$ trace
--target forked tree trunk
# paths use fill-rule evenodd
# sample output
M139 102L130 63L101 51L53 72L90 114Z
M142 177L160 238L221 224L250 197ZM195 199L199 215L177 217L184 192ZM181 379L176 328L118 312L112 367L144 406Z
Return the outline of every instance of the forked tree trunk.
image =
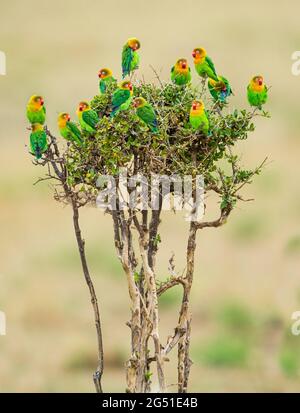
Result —
M126 275L131 303L131 320L127 323L131 331L131 354L126 366L127 392L151 392L151 365L155 362L155 372L157 377L160 393L167 390L164 367L168 353L178 346L178 392L183 393L187 391L188 382L191 362L189 356L189 349L191 325L191 318L189 306L194 267L194 256L196 245L195 241L197 229L197 225L191 221L189 233L186 259L187 263L185 276L177 277L174 272L169 280L158 287L155 269L155 259L158 247L158 228L160 223L161 203L159 209L151 211L151 219L147 219L150 212L146 211L139 212L131 210L125 211L119 208L120 202L117 198L116 210L112 212L116 250ZM169 289L179 284L183 285L183 296L177 325L165 344L161 343L159 327L159 318L158 297ZM133 238L137 233L138 254L134 249ZM137 256L140 255L140 267L138 267ZM154 349L154 353L150 355L150 349Z

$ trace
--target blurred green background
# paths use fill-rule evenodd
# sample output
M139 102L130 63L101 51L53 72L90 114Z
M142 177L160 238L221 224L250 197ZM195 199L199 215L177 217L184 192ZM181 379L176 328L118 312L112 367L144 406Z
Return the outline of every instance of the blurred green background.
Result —
M149 81L154 79L150 64L158 70L164 80L168 80L170 68L178 57L186 56L192 64L191 51L196 45L206 47L219 72L230 79L236 96L231 99L232 108L246 106L245 89L251 75L263 74L268 85L272 85L267 109L272 113L272 119L257 119L257 130L239 147L245 164L252 168L267 155L270 160L264 173L244 193L256 199L253 203L239 204L228 224L220 230L206 230L198 235L195 282L192 295L193 323L191 391L298 391L300 384L300 337L293 337L290 332L292 312L300 309L300 206L299 175L300 127L299 104L300 78L291 74L291 52L300 49L299 17L300 3L296 0L281 2L255 0L243 2L237 0L206 2L201 0L167 1L70 1L1 0L0 31L0 49L7 54L7 76L0 76L0 169L1 228L0 245L0 309L7 315L7 335L0 338L0 391L61 392L94 391L91 375L95 365L95 335L91 308L76 249L69 208L56 204L47 183L33 187L33 182L44 173L32 165L27 152L28 131L24 111L27 98L34 93L42 94L46 100L49 127L56 133L56 116L59 111L69 111L74 118L78 100L92 98L98 91L97 71L107 65L120 78L120 49L128 37L136 36L142 41L140 73ZM129 313L126 281L114 252L110 218L90 207L83 212L84 235L87 240L87 251L101 306L106 362L104 380L104 391L124 391L125 383L123 366L129 351L129 329L125 326ZM167 262L174 250L178 269L184 269L184 251L187 226L181 216L165 213L160 233L164 246L159 255L159 276L164 277L167 272ZM162 335L165 339L176 320L181 291L174 289L161 301ZM171 363L168 369L169 384L176 383L176 365Z

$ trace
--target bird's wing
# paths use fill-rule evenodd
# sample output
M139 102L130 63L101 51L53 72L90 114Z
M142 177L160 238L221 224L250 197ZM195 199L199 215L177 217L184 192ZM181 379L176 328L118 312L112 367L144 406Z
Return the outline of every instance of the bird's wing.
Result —
M93 128L95 128L99 120L97 113L93 110L88 110L83 112L82 117L83 121L87 123L87 124Z
M106 84L102 79L100 82L100 89L101 93L105 93L106 89Z
M48 149L47 148L48 146L46 133L43 131L37 131L39 132L35 132L31 133L30 138L30 142L31 150L35 153L41 153Z
M133 52L132 53L132 66L130 67L134 66L134 69L137 69L139 66L140 61L140 57L138 53L135 51Z
M124 46L122 53L122 67L123 77L130 73L131 61L132 63L133 56L133 52L132 50L128 45Z
M37 135L37 134L33 132L33 133L30 134L30 142L31 148L34 152L35 150L35 148L38 140Z
M130 94L129 90L119 89L115 91L112 98L112 103L113 109L117 108L127 101L127 100L130 96Z
M71 122L67 122L66 127L67 125L67 127L71 133L72 134L77 138L80 140L81 140L81 135L80 131L76 125L75 123Z
M175 69L175 67L174 65L171 69L171 73L173 73Z
M146 104L146 105L138 109L138 114L144 122L151 125L155 127L157 126L157 120L155 112L152 106L148 104Z
M206 56L206 60L209 66L215 75L217 76L216 70L214 65L213 62L210 57Z

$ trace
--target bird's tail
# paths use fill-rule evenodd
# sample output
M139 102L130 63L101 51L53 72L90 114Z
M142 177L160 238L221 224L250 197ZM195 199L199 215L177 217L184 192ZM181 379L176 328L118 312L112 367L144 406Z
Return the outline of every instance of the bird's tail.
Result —
M118 107L114 107L113 106L112 111L110 115L110 118L113 118L118 112Z
M41 159L42 155L42 151L40 146L37 144L35 148L35 149L34 153L37 160Z
M156 125L151 125L150 128L152 133L154 134L158 134L159 133L158 126Z

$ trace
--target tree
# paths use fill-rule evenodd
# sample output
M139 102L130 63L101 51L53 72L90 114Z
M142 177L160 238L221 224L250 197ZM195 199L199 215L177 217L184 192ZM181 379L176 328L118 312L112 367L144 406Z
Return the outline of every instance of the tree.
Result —
M128 285L131 313L130 320L127 324L131 332L131 353L126 365L126 392L150 392L154 364L160 391L165 391L167 387L164 371L165 363L169 362L168 355L177 348L178 392L187 392L191 363L189 352L191 336L191 322L190 295L193 281L197 231L207 228L216 228L224 225L238 202L250 201L242 197L241 191L261 171L266 159L253 169L244 169L236 152L236 144L248 138L249 133L254 131L253 119L257 116L268 117L268 113L256 110L230 110L227 104L212 101L206 94L205 81L200 87L182 86L162 82L157 75L157 83L138 82L134 87L134 95L143 97L152 104L157 114L160 133L153 134L137 116L133 108L118 114L114 119L110 118L112 92L116 86L113 82L104 94L95 96L91 103L93 109L98 112L100 120L93 135L82 133L84 143L80 146L72 143L65 146L46 128L50 147L41 160L34 163L47 166L47 174L39 180L49 179L54 181L54 195L56 200L71 205L73 212L73 222L84 275L90 291L97 331L99 363L94 378L97 392L102 392L103 351L99 309L87 262L79 221L79 210L89 204L96 205L99 191L108 190L108 181L103 180L103 175L113 177L117 189L114 193L114 208L105 208L112 218L116 252L121 262ZM137 185L127 186L125 195L130 199L141 200L141 183L133 179L137 176L191 177L190 198L194 206L189 216L189 229L186 247L186 269L181 275L176 271L174 256L169 259L169 277L160 281L156 269L156 255L161 243L159 228L164 196L161 184L156 193L158 201L156 209L149 202L146 210L136 203L124 205L124 193L120 189L120 173L125 170L128 178ZM159 329L159 309L158 298L177 285L182 286L182 297L177 324L170 333L166 344L161 341ZM219 214L213 221L198 220L197 179L200 175L204 181L205 208L208 193L217 194ZM192 102L203 98L207 103L210 130L207 136L189 125L189 113ZM179 187L171 179L170 192L175 197ZM146 187L146 195L152 190Z

